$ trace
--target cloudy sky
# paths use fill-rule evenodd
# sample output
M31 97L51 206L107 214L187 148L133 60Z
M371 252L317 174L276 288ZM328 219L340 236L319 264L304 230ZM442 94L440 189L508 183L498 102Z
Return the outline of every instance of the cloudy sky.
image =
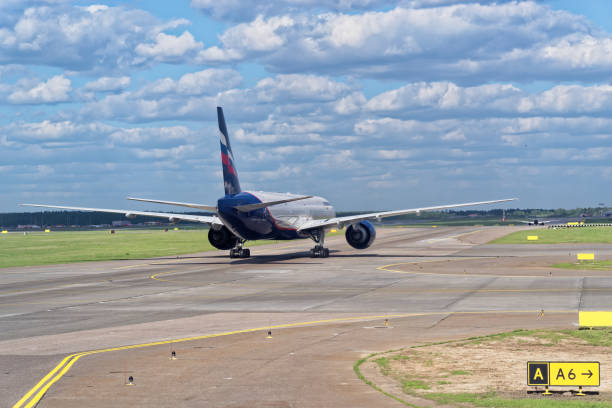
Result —
M392 209L520 196L518 206L551 208L612 204L612 3L602 0L464 2L456 0L269 0L265 2L230 0L127 1L0 0L0 211L22 211L21 202L125 208L152 208L123 200L127 195L212 204L223 194L215 106L224 108L242 188L323 195L341 210Z

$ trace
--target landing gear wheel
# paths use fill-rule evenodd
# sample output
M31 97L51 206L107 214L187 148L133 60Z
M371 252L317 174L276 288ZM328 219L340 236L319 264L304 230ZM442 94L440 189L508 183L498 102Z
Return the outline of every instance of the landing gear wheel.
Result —
M325 258L329 257L329 249L318 246L310 250L310 256L313 258Z
M235 248L230 250L230 258L249 258L250 256L250 251L249 249Z

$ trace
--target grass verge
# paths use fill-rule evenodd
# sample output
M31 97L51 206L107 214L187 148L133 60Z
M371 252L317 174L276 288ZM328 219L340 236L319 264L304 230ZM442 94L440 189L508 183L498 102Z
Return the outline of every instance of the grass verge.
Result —
M566 408L591 408L610 407L610 402L596 401L569 401L556 399L532 398L524 398L510 399L498 396L495 392L481 394L467 393L448 394L438 393L429 394L427 398L442 404L470 404L477 407L506 408L553 408L557 407Z
M548 342L543 344L557 345L561 341L569 339L577 339L582 340L590 345L600 347L612 347L612 328L600 330L517 330L495 334L464 339L431 343L410 347L406 349L392 350L372 354L358 361L354 366L354 370L359 378L365 383L383 394L411 407L417 406L407 402L400 397L390 394L363 376L359 368L364 363L368 361L374 361L380 369L382 374L394 378L398 381L406 395L430 400L441 404L463 406L505 408L590 408L611 407L612 403L608 401L595 400L573 400L535 396L531 398L513 398L499 394L493 391L478 393L460 393L422 392L422 390L429 390L433 384L444 385L452 382L444 380L449 375L445 375L437 379L418 379L413 376L409 377L394 372L391 363L395 361L409 361L414 358L401 353L413 353L420 349L436 345L450 344L459 346L463 344L478 344L489 341L498 341L515 337L535 337ZM461 370L450 371L450 376L473 375L469 371Z
M118 230L112 235L108 230L100 231L70 231L30 232L26 235L15 233L4 234L0 235L0 268L41 265L94 261L141 259L193 253L216 250L208 241L208 229L198 229L194 230L170 230L166 232L162 230ZM261 240L247 242L247 247L276 243L280 241ZM331 236L341 234L342 231L326 234Z
M582 228L532 229L514 232L502 237L489 242L491 244L549 244L572 243L612 243L612 227L586 227ZM528 241L526 236L538 235L538 240Z
M582 261L575 263L574 262L562 263L553 264L552 266L556 268L578 270L603 270L607 271L612 270L612 261L608 260L604 260L600 261L596 260L597 261Z

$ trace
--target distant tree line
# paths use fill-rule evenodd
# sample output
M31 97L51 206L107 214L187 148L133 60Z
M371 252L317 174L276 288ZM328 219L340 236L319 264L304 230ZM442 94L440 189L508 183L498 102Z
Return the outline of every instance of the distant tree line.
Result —
M62 225L68 227L73 226L84 227L94 225L111 225L113 221L128 221L134 224L157 221L168 225L168 220L163 218L137 216L129 219L122 214L118 214L98 212L68 211L44 211L42 212L4 213L0 213L0 226L7 228L15 228L19 225L25 225L52 226ZM206 215L210 215L209 213L197 212L189 212L183 214Z
M0 226L7 228L15 228L19 225L55 226L59 225L85 227L93 225L111 225L113 221L124 221L128 219L123 214L117 214L97 212L69 211L42 211L40 212L5 213L0 213ZM610 208L604 207L596 208L556 209L505 209L505 219L549 218L554 217L566 218L577 217L589 217L598 218L610 213ZM407 214L393 219L404 221L429 219L436 220L446 220L470 217L493 218L502 219L504 209L492 209L490 210L449 210L434 212L424 212L419 215L415 214ZM129 220L133 224L156 221L167 224L168 220L161 218L138 216ZM361 212L339 212L338 216L358 214L372 211L363 211ZM187 212L183 214L202 215L210 215L210 213L200 212Z

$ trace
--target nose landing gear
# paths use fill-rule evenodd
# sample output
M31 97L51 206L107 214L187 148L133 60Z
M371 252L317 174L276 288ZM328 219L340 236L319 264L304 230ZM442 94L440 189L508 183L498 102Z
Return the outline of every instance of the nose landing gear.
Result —
M313 258L325 258L329 257L329 249L324 247L324 241L325 233L322 229L320 230L315 230L310 233L311 239L316 243L315 247L310 250L310 256Z
M249 258L250 256L250 250L247 248L243 248L244 241L238 241L235 247L230 250L230 258Z

